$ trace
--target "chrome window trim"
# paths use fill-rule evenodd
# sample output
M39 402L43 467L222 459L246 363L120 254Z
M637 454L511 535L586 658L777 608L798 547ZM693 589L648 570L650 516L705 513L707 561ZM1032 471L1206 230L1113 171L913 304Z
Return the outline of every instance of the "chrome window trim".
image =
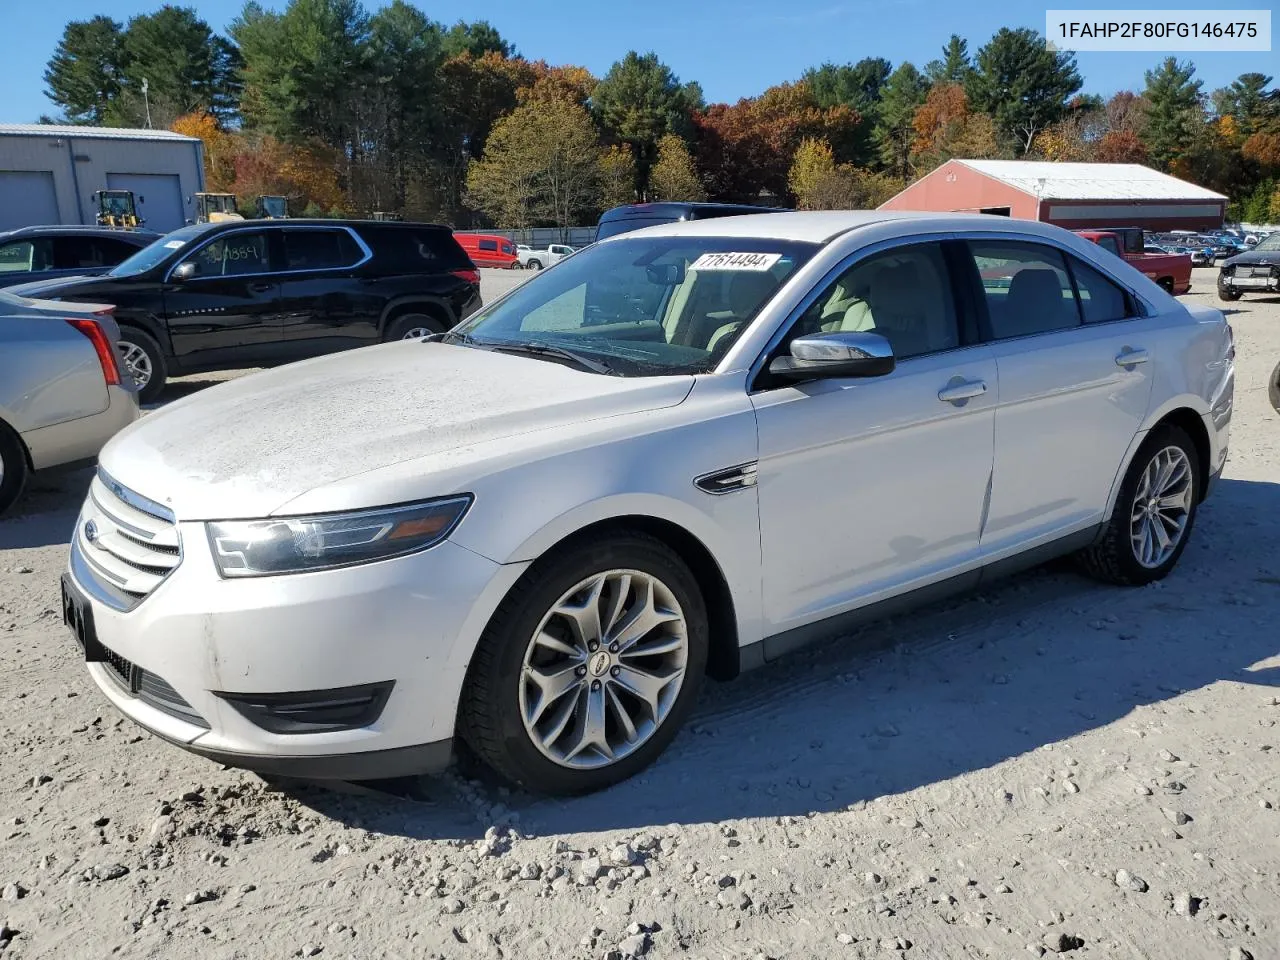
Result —
M220 231L202 241L173 263L166 272L162 282L169 283L174 270L207 246L225 237L256 232L267 234L287 230L306 230L345 231L355 242L364 256L350 266L344 266L291 270L267 271L255 273L236 274L235 277L276 277L330 272L336 270L354 270L368 263L373 257L373 251L352 227L339 224L332 225L306 224L286 226L274 225L270 226L258 225L232 228ZM197 277L193 280L231 279L224 277Z

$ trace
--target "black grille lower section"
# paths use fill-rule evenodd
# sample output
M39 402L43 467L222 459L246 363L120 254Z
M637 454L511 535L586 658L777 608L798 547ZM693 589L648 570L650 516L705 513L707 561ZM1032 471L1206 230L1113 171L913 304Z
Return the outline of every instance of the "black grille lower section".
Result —
M300 734L346 730L368 726L377 721L390 695L394 681L349 687L288 693L261 694L221 692L217 693L248 720L268 732L279 734Z
M143 669L122 656L103 646L103 664L107 671L127 692L160 711L195 726L205 729L211 729L209 725L177 691L159 676Z

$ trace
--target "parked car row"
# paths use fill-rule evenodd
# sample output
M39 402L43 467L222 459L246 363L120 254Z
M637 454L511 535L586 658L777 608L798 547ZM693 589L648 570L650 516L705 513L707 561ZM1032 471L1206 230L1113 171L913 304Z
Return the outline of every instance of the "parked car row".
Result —
M508 781L534 791L566 795L596 790L638 773L664 750L689 714L705 676L726 679L859 623L1066 553L1107 583L1142 586L1170 573L1190 539L1200 505L1225 463L1234 386L1232 333L1220 311L1185 305L1100 245L1043 223L967 215L907 216L879 211L695 218L603 238L441 334L281 368L219 385L145 417L108 442L76 526L62 588L62 612L94 682L118 710L169 742L236 767L325 779L366 779L441 770L460 741ZM218 227L172 239L111 282L172 291L237 277L242 265L280 267L299 249L383 258L387 240L363 225L320 226L291 235L252 236ZM216 305L188 330L175 312L164 322L182 337L219 328Z
M71 302L109 303L114 306L125 364L145 403L156 400L169 376L203 371L272 365L392 339L418 337L450 329L480 305L479 274L448 228L414 223L291 219L207 223L186 226L152 242L103 274L56 278L10 287L19 296Z

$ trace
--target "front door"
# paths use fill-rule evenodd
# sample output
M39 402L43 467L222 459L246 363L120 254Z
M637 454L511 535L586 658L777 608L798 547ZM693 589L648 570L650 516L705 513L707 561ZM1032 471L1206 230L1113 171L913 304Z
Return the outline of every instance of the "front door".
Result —
M795 336L820 332L861 331L878 333L890 340L899 361L894 372L881 378L824 380L805 384L768 386L753 393L759 433L758 491L760 508L765 618L771 632L780 633L937 579L977 558L985 498L992 468L994 412L998 388L996 365L990 346L978 344L954 297L942 244L925 242L878 251L856 262L795 322L780 350Z
M223 233L198 248L171 269L164 291L166 319L178 363L184 367L238 363L249 365L271 361L279 355L280 330L279 321L280 300L279 283L272 268L271 236L265 231L242 230ZM180 265L190 263L194 270L181 280Z
M1102 519L1116 471L1144 418L1151 392L1152 344L1147 336L1157 319L1139 317L1133 298L1100 272L1050 245L1006 240L973 240L968 243L987 309L986 334L996 358L1000 382L999 406L995 416L996 451L990 510L983 536L984 552L997 552L1074 532Z

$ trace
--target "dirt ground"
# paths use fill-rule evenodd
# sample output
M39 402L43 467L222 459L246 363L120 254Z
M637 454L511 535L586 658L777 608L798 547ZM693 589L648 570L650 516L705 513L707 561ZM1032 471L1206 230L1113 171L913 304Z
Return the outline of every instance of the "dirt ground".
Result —
M450 775L384 790L271 782L185 754L123 721L91 684L59 619L57 579L89 472L40 477L18 513L0 523L0 956L34 958L610 958L1009 958L1046 954L1166 960L1280 958L1280 418L1267 403L1265 377L1280 358L1280 298L1252 298L1228 306L1238 342L1236 410L1225 478L1205 505L1179 569L1165 582L1134 591L1101 587L1061 566L1034 571L977 596L928 609L727 684L708 684L694 720L651 771L608 792L568 803L535 799ZM1192 301L1213 302L1213 271L1197 270ZM205 385L201 377L174 385L173 396Z

